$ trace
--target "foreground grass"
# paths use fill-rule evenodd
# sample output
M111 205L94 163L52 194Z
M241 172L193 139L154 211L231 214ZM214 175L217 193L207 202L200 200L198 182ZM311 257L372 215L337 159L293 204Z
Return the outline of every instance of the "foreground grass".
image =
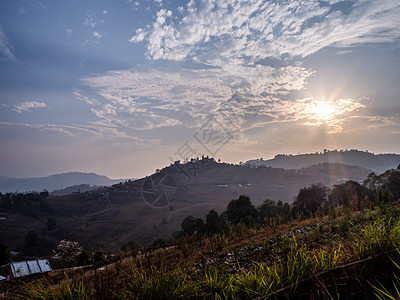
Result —
M171 270L164 266L147 268L131 266L130 270L119 274L99 275L95 278L82 276L71 279L67 276L59 283L55 283L50 280L42 280L26 286L20 296L26 299L205 299L262 299L286 297L301 298L301 294L315 288L315 297L328 299L337 298L331 295L340 284L331 280L332 274L341 272L349 278L370 263L373 268L379 267L384 268L381 258L391 256L395 267L399 265L395 262L400 256L396 249L400 246L400 217L395 214L390 217L378 213L372 216L345 218L334 222L325 230L337 232L339 227L339 234L329 235L339 240L328 248L307 246L307 242L293 236L287 243L283 243L276 252L274 261L262 262L254 261L251 268L241 266L240 259L237 263L234 271L227 271L224 264L215 265L199 270L179 266ZM366 272L365 285L370 288L369 293L383 299L397 299L400 294L400 281L395 273L388 272L388 276L394 279L394 287L387 287L376 281L369 284L368 280L375 280L373 272ZM326 238L326 232L316 230L310 234L316 240ZM354 269L359 264L364 266L359 269ZM361 291L354 290L355 295Z

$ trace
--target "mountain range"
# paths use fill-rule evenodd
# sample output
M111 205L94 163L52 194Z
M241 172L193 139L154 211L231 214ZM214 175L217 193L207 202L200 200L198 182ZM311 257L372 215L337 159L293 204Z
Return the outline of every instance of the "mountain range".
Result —
M71 172L52 175L46 177L28 178L11 178L0 176L0 193L15 192L20 192L35 191L39 192L45 190L45 189L49 191L57 190L76 185L85 184L100 186L106 186L118 183L124 180L120 179L111 179L103 175L99 175L94 173Z
M273 159L265 160L263 158L251 160L244 163L244 165L255 166L263 166L276 168L293 169L299 169L322 163L339 163L352 166L357 166L372 170L377 173L381 173L389 169L397 167L400 163L400 154L376 154L365 151L356 150L352 149L353 150L331 150L333 151L325 150L323 152L319 152L307 154L292 155L278 154Z

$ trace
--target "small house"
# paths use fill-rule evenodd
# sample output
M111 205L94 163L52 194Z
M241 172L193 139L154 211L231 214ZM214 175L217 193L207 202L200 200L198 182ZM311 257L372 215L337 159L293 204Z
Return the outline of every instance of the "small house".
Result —
M9 263L5 271L3 267L3 270L0 280L2 279L16 278L24 277L36 274L46 274L52 270L49 261L46 259L38 259L36 260L13 262Z

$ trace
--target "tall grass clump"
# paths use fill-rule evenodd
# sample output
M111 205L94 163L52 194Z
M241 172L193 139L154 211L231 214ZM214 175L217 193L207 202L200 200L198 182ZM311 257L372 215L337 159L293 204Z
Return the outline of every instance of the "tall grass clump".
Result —
M265 296L272 293L280 286L281 280L279 275L275 266L269 267L261 264L257 264L252 271L239 271L238 274L232 276L233 290L239 299L252 299L256 297L260 297Z
M286 258L286 260L281 267L280 272L286 283L287 284L297 286L298 281L309 273L312 262L312 257L307 253L305 245L299 246L294 237L293 242L291 246L290 250Z
M125 290L122 295L122 299L175 299L179 298L184 299L192 297L196 291L195 287L192 283L188 281L187 277L183 271L179 268L176 269L170 273L163 265L159 270L153 267L148 271L144 270L142 266L139 270L132 269L132 273L129 276L129 282Z
M206 299L228 299L232 297L235 292L232 277L228 276L224 273L220 272L216 269L212 271L206 272L204 276L197 284L196 294L200 297Z
M394 223L392 219L388 220L382 217L380 217L372 223L364 226L364 227L359 229L358 233L355 239L356 242L355 247L356 255L360 258L364 258L370 255L392 250L400 244L400 222Z
M338 249L336 249L332 250L329 254L325 251L323 250L318 250L313 256L314 273L316 273L325 270L336 268L339 264L340 260L339 261L340 255L341 245L339 245Z
M95 299L93 291L85 285L83 279L71 281L66 274L65 276L67 279L58 286L54 286L48 281L39 281L29 285L24 289L22 297L26 299L49 300L57 299L66 300L86 300Z

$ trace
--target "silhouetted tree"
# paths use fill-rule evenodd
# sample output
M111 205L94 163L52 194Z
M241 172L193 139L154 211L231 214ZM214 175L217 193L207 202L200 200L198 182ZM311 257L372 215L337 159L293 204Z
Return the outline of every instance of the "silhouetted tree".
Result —
M260 207L259 206L258 213L259 219L261 223L265 223L263 222L267 221L275 216L277 212L277 207L275 201L267 199L266 199Z
M252 224L255 220L257 214L257 210L251 202L249 197L244 195L240 195L238 199L234 199L228 204L226 212L227 217L229 222L232 224L244 223L244 224L248 225Z
M187 236L193 235L194 233L203 234L205 230L205 227L204 220L200 218L196 218L190 215L191 216L186 217L181 224L181 228L184 235Z
M11 262L11 256L10 251L6 245L4 244L0 244L0 265L6 264L10 262Z
M327 196L327 191L326 187L321 184L314 184L310 187L302 188L293 204L292 213L295 214L300 213L304 216L308 216L313 215L317 211L319 207L323 205L326 200Z
M206 218L206 230L208 234L212 234L216 233L220 230L219 225L219 216L218 212L213 209L211 209L207 215Z

